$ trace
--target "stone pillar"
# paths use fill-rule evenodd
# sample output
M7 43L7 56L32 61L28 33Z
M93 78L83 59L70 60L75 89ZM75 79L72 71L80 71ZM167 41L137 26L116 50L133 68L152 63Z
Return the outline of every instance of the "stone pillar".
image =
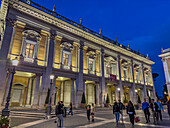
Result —
M61 55L60 62L60 69L64 68L63 67L63 46L61 46L61 52L60 50Z
M147 96L146 89L145 78L144 67L142 63L142 70L143 78L144 86L142 91L143 91L142 101L141 102L145 101L144 100L144 97L148 103L148 101L149 101Z
M40 85L40 78L41 74L36 74L36 84L34 90L34 95L32 108L37 108L38 102L39 89Z
M75 104L75 83L74 85L75 81L73 78L72 80L71 93L71 101L74 106Z
M49 46L48 55L48 59L47 66L45 71L45 75L42 80L42 85L41 85L42 87L41 88L43 89L41 93L41 98L40 107L41 107L45 104L45 100L47 95L48 88L50 87L50 76L52 73L53 64L54 58L54 54L55 44L56 34L52 32L51 31L50 38Z
M96 106L99 106L99 82L96 82Z
M15 20L8 17L8 15L7 13L6 23L4 35L2 42L1 48L0 51L0 109L1 111L1 106L3 99L3 98L5 87L6 80L7 74L6 66L8 54L10 48L11 38L13 33L13 29L15 22Z
M118 61L119 75L119 82L120 94L120 98L123 103L124 101L124 95L122 83L121 74L121 69L122 71L120 62L121 60L120 55L118 55Z
M101 49L101 68L102 78L100 80L100 91L101 89L100 96L100 105L103 107L106 101L106 95L107 97L105 82L105 74L104 76L105 72L104 69L105 71L104 66L104 51L105 50Z
M168 66L166 58L162 58L162 59L164 70L166 81L168 93L169 98L170 96L170 78L168 70Z
M134 74L134 69L133 60L131 60L131 64L132 74L133 83L131 91L132 91L132 97L130 98L133 103L133 104L137 104L137 93L135 92L136 88ZM131 92L130 91L130 93L131 93Z
M65 100L63 99L64 95L63 93L64 87L64 82L62 80L60 90L60 101L61 101Z
M26 101L25 107L26 105L26 107L30 107L30 103L31 95L31 87L33 83L33 78L29 78L29 80L27 88Z
M52 100L50 101L52 101L51 105L55 105L55 98L56 86L56 77L55 75L53 82L53 86L51 92L52 90L52 95L51 93Z
M79 60L79 71L76 77L76 107L77 107L81 104L81 100L83 92L83 52L84 42L80 42L79 57L80 57Z

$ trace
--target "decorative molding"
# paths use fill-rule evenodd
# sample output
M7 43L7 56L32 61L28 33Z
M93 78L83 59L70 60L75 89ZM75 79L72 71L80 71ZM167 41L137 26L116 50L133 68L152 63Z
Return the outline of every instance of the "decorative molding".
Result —
M50 40L55 40L57 35L56 33L52 33L51 31L50 35L49 39L50 37Z
M14 19L7 17L6 20L6 25L10 27L13 27L15 24L17 20L15 19Z

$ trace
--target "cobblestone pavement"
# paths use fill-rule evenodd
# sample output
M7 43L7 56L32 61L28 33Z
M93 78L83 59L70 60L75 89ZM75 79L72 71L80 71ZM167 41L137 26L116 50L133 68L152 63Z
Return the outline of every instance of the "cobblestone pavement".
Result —
M128 115L127 115L124 110L124 123L120 122L118 126L116 126L115 119L111 109L97 109L95 115L95 122L88 122L88 119L87 121L85 110L78 111L75 112L74 116L69 116L65 118L64 119L64 127L67 128L131 128L131 124L130 124ZM17 126L13 128L25 128L23 127L32 128L56 128L56 123L54 123L55 119L56 118L48 119L50 120L42 119L36 119L36 115L41 117L42 112L39 116L37 112L34 117L35 117L35 119L31 118L27 118L25 119L21 117L24 117L24 113L20 118L17 118L18 121L17 125L19 126L13 125L15 126ZM146 123L143 112L141 110L137 110L139 111L136 111L137 115L140 119L141 121L137 123L135 123L135 128L170 128L170 120L168 116L167 111L163 112L163 121L159 122L159 125L154 125L153 122L152 113L151 116L151 122L147 124ZM16 120L14 117L13 120L16 124ZM25 120L28 120L25 122L21 122ZM20 121L20 126L19 124ZM26 116L26 113L25 114Z

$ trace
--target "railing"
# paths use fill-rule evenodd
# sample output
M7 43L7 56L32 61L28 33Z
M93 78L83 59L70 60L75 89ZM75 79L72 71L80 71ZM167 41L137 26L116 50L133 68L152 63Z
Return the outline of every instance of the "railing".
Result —
M146 58L148 57L134 50L132 50L132 49L121 44L116 41L110 39L100 34L98 34L98 33L91 30L83 26L82 25L75 22L67 18L62 16L55 12L45 8L37 4L32 1L28 0L20 0L20 1L25 3L40 10L53 16L70 24L89 33L94 35L102 39L111 43L120 47L136 54L145 58Z

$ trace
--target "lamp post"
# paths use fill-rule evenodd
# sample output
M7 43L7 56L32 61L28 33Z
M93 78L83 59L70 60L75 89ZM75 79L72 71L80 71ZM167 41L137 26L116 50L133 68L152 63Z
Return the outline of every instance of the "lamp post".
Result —
M48 119L50 118L51 114L51 104L50 100L51 98L51 94L52 82L54 78L54 75L50 75L50 81L51 79L50 84L50 89L48 103L47 110L47 114L46 115Z
M8 95L6 101L5 107L2 111L2 116L8 116L9 118L10 112L9 107L9 103L11 95L11 91L13 82L13 78L15 73L15 68L18 64L19 62L16 57L13 61L12 59L12 63L13 69L11 73L12 73L12 79L11 77L10 87L8 93Z
M117 88L117 89L119 92L119 101L121 99L120 96L120 88Z

